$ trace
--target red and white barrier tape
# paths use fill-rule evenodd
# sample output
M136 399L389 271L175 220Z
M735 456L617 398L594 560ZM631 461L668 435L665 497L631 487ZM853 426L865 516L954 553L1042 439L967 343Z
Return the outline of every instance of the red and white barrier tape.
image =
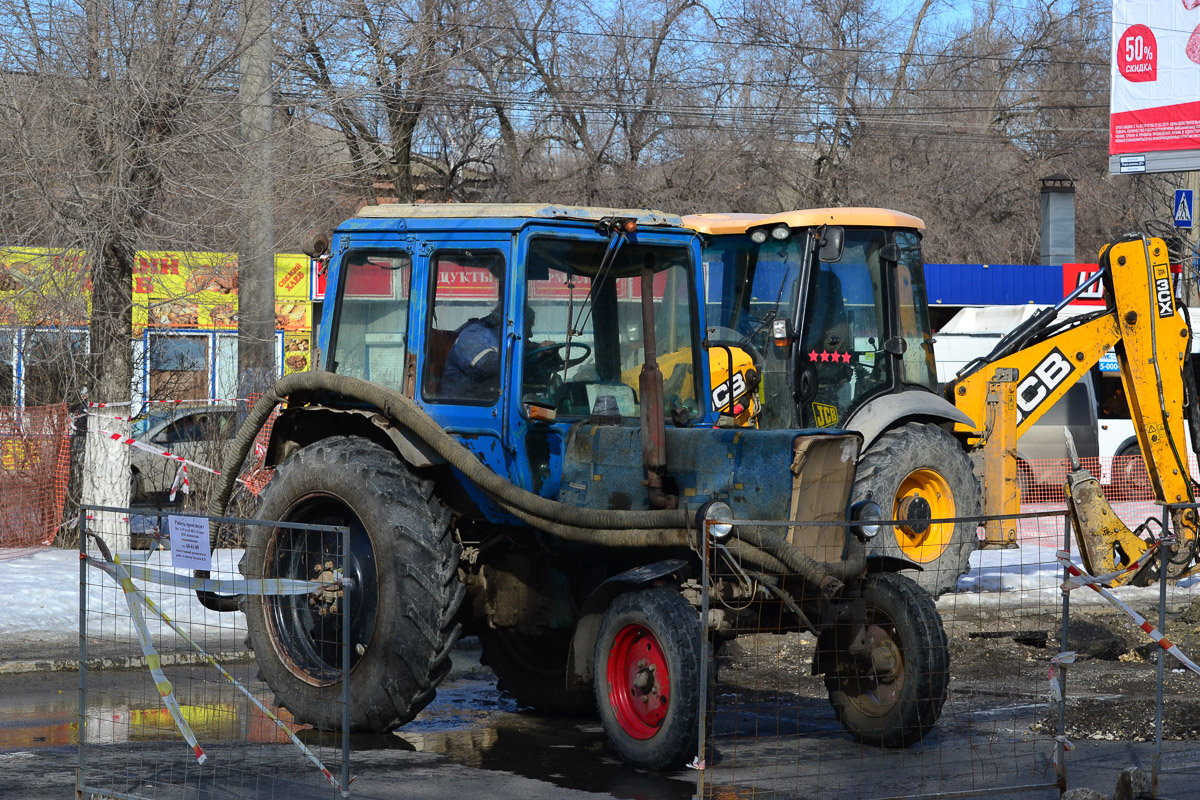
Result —
M219 476L223 473L221 471L152 446L122 434L116 433L102 429L96 429L92 432L119 443L180 463L185 471L188 466ZM187 487L189 483L184 470L182 476L178 472L172 486L172 493L171 498L173 501L175 490L182 486ZM250 487L245 479L238 477L236 481ZM184 488L184 493L188 492L189 488Z
M186 494L190 494L190 481L186 471L188 466L219 476L221 471L152 446L127 436L102 429L95 429L90 431L116 442L145 451L176 462L180 464L170 490L169 501L174 501L177 491L182 491ZM244 486L256 497L260 494L272 474L272 470L261 468L261 460L266 448L256 444L256 452L260 466L249 470L235 480Z
M102 408L131 407L135 405L170 405L175 406L189 404L208 404L250 402L245 398L199 398L195 399L173 400L154 400L107 402L85 402L84 407L89 408Z
M1092 584L1108 584L1114 579L1125 574L1139 570L1144 566L1153 554L1157 552L1161 541L1153 541L1140 557L1128 566L1100 576L1093 576L1080 572L1074 577L1065 579L1061 587L1065 592L1081 586Z
M190 489L187 474L187 462L181 464L177 472L169 490L169 501L174 503L178 491L182 491L185 494L190 494Z
M122 444L184 464L188 464L202 470L220 476L220 471L192 461L135 439L126 435L96 428L95 433Z
M1200 676L1200 667L1189 658L1143 617L1107 590L1095 582L1106 576L1095 577L1086 575L1071 563L1069 553L1060 549L1056 554L1057 559L1076 580L1066 579L1062 584L1063 591L1069 591L1083 584L1098 593L1110 603L1130 616L1138 627L1146 633L1165 651L1194 673ZM1150 549L1158 547L1156 542Z

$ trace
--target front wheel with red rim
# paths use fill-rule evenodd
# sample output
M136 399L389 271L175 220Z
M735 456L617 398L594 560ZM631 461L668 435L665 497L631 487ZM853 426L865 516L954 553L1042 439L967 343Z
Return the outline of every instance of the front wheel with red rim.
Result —
M660 770L677 768L686 764L696 755L701 690L699 676L703 648L698 614L675 589L653 588L619 595L604 615L595 650L595 691L601 720L612 745L625 760L637 766Z

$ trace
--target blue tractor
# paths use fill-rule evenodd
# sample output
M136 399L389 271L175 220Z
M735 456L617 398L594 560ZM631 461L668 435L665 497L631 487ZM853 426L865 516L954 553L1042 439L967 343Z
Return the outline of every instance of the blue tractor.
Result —
M695 756L706 689L701 679L706 643L754 629L806 631L818 640L812 669L823 675L838 718L858 741L899 748L917 742L935 725L947 692L948 650L941 620L929 595L899 573L900 559L867 558L865 542L878 528L879 507L869 502L849 508L860 435L838 430L761 430L747 423L746 407L759 396L754 368L727 369L714 381L715 364L752 364L744 352L710 341L700 240L678 218L650 211L521 205L422 205L367 207L332 234L316 371L284 377L257 403L240 430L209 511L220 514L256 435L280 403L265 458L275 469L258 511L263 519L349 525L353 534L345 554L321 534L267 528L250 533L241 569L246 576L309 578L331 569L354 579L349 604L330 593L301 597L205 598L210 605L244 610L261 675L297 720L327 729L341 726L342 647L331 633L350 614L352 730L382 732L404 725L428 704L450 665L450 651L461 634L479 636L483 660L518 703L549 713L598 713L615 750L633 764L658 769L678 767ZM750 520L823 521L835 524L771 527ZM707 616L702 619L704 566L709 577Z

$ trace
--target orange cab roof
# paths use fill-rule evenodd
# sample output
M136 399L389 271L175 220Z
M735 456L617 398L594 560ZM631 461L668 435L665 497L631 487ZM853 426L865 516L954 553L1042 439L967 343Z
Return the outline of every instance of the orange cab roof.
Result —
M684 226L702 233L718 235L743 233L750 228L762 225L782 223L794 228L814 227L824 224L925 229L925 223L920 218L901 212L888 209L865 207L835 207L831 208L805 209L775 214L714 213L687 215L682 218Z

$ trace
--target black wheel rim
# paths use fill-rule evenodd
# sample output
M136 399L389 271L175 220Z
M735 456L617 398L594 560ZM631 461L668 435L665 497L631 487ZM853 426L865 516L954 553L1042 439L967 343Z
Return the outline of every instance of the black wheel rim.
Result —
M897 624L885 610L877 606L868 609L867 640L872 653L865 659L860 674L845 677L843 686L849 701L862 715L869 717L885 717L897 704L903 695L907 678L903 640Z
M272 577L328 581L339 573L352 580L349 605L350 621L350 665L352 671L369 650L375 625L378 596L378 579L374 552L369 536L359 520L345 505L334 497L308 498L289 513L286 519L311 524L348 526L351 530L348 557L343 558L342 535L337 533L279 528L274 530L265 558L265 576ZM294 674L307 682L318 685L333 684L341 679L343 651L342 646L346 597L331 589L307 595L267 596L264 600L275 644L283 661Z

